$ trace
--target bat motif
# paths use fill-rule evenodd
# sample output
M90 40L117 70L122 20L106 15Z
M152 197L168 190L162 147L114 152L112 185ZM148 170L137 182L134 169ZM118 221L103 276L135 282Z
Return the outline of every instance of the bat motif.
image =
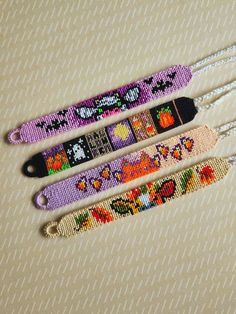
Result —
M39 122L36 124L36 128L37 127L43 128L46 123L45 121L41 121L43 122Z
M165 90L173 85L173 83L169 81L159 80L161 81L157 81L156 86L153 87L152 90L153 93L156 93L160 91L164 92Z
M68 122L65 120L58 121L60 120L57 119L55 119L51 121L51 124L48 124L45 129L46 131L47 132L55 130L57 130L61 127L66 126L64 125L68 125Z
M46 132L53 131L53 130L57 130L61 127L62 127L69 124L68 123L66 120L61 120L61 121L57 119L55 119L51 121L51 124L46 124L46 122L45 121L39 122L36 124L36 127L38 127L42 129L45 128ZM68 110L65 110L61 111L63 116L64 115L65 115L67 111ZM59 115L59 112L58 113Z
M173 72L167 75L170 79L174 79L176 75L176 71L174 72Z
M159 92L160 91L164 92L166 88L170 87L174 84L172 82L168 80L164 81L162 78L161 80L157 81L155 86L152 88L152 92L155 93ZM149 85L151 85L153 82L153 77L149 77L151 78L144 79L144 81L143 82ZM173 72L167 75L167 77L172 80L176 77L176 71Z
M144 79L144 83L148 84L149 85L152 83L153 79L153 77L151 77L147 79Z
M61 116L65 117L66 113L67 115L68 110L64 109L65 110L58 111L58 115Z

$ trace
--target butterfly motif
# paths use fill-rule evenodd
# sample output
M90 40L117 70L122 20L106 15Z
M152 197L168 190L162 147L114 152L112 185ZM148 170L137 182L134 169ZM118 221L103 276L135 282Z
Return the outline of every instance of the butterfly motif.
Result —
M184 137L180 138L180 141L181 143L188 152L191 152L194 146L194 140L192 138L188 137Z

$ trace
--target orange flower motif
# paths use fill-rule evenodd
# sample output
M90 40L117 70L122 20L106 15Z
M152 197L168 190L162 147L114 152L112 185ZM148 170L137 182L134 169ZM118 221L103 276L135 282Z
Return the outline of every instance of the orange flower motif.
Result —
M167 156L169 152L169 148L164 146L162 147L160 147L160 153L161 153L163 157L167 157Z

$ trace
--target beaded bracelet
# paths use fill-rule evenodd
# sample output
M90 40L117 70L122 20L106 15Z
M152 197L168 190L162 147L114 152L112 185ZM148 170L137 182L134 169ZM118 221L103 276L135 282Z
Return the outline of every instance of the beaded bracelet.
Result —
M154 107L149 110L133 115L128 118L108 126L89 133L53 147L37 154L25 162L22 169L24 174L30 177L42 177L60 172L112 152L167 131L187 123L194 119L196 113L200 110L208 109L222 101L227 91L227 97L232 89L236 88L236 80L229 84L219 87L204 95L193 99L182 97ZM205 105L204 102L218 95L223 95L215 102Z
M60 236L69 237L97 227L99 226L128 216L137 214L154 207L158 206L189 193L196 191L206 186L216 182L224 178L227 174L231 165L236 164L236 155L227 159L219 158L210 159L170 176L143 185L125 193L116 196L82 210L78 210L66 215L57 221L53 221L44 226L44 235L53 238Z
M232 45L213 54L197 62L191 66L177 65L173 66L149 76L121 87L91 98L72 105L62 110L46 115L23 124L19 127L9 132L8 137L9 142L13 144L26 143L32 143L54 135L90 124L113 115L133 108L146 103L150 101L172 93L186 86L190 81L192 76L208 70L209 68L236 60L236 56L232 56L212 63L209 62L219 57L236 49L236 45Z
M232 135L236 133L236 121L225 124L215 129L211 129L206 126L202 126L143 149L88 170L81 173L47 186L36 194L34 201L38 208L47 209L55 209L88 197L105 190L131 181L151 173L156 172L165 167L169 167L183 160L191 158L209 150L215 145L218 139L227 136Z

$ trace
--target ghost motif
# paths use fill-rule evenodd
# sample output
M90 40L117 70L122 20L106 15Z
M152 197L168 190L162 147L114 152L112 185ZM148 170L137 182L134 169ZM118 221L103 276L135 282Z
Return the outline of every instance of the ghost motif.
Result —
M83 149L79 144L75 144L72 148L72 150L68 150L68 153L71 155L73 151L74 159L76 161L78 161L82 159L86 158L85 153Z

